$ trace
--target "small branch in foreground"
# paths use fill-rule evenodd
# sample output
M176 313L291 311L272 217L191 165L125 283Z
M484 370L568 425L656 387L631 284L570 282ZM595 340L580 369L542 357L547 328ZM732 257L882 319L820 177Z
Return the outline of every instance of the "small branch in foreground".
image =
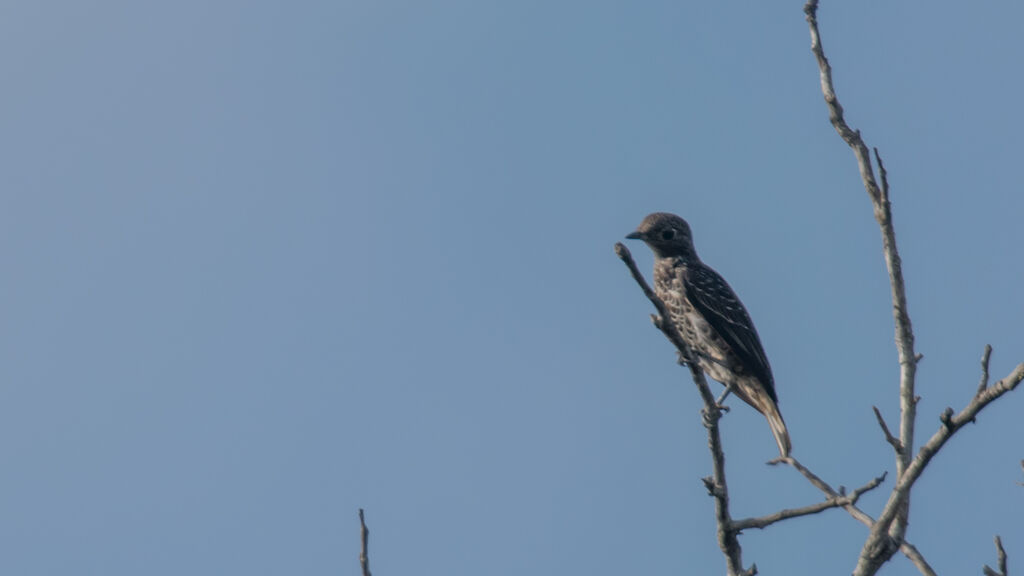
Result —
M359 557L362 572L362 576L371 576L369 565L368 552L368 545L369 531L365 523L364 516L364 511L361 507L358 512L361 528L360 532L361 536L361 549Z
M983 571L985 576L1007 576L1007 556L1001 542L1001 538L997 535L994 540L997 550L998 571L992 569L987 564L983 566Z
M827 509L850 506L856 504L861 495L879 486L885 480L886 472L875 478L863 486L856 489L848 495L843 495L841 491L837 496L828 496L826 501L795 509L785 509L770 515L760 517L743 519L734 521L732 525L733 529L737 531L753 528L762 529L776 522L787 519L819 513Z

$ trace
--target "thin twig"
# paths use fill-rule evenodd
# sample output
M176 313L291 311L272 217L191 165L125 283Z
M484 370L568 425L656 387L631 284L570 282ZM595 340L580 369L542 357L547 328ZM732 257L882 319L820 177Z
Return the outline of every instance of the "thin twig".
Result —
M941 417L942 425L920 449L905 472L898 480L885 507L880 515L876 524L876 528L891 521L895 514L894 503L905 497L933 457L952 436L965 425L973 421L979 412L1001 396L1015 389L1024 378L1024 363L1017 366L1009 375L976 394L964 409L954 416L952 410L948 408Z
M762 529L772 524L786 519L815 514L831 508L844 507L856 504L862 494L875 488L884 481L886 473L873 479L862 487L856 489L848 495L828 496L828 500L796 509L785 509L770 515L760 517L737 520L733 522L733 528L738 531L751 528Z
M1008 576L1007 569L1007 556L1001 542L1001 538L997 535L994 540L997 550L998 571L994 570L987 565L982 566L985 576Z
M891 433L878 408L874 406L872 406L874 413L879 424L883 431L886 440L893 447L897 454L902 453L903 448L898 438L894 437Z
M783 463L791 466L807 479L810 483L831 498L839 498L843 495L834 489L827 483L791 456L786 458L778 458L769 462L772 466ZM900 544L900 551L915 564L923 576L935 576L937 575L920 552L909 542L905 540ZM869 515L858 508L853 504L842 506L853 518L870 528L874 523L874 519Z
M734 529L729 510L729 501L725 470L725 459L718 425L722 412L712 393L702 370L697 362L687 361L687 365L705 406L702 411L704 424L708 431L708 444L712 456L713 472L712 477L703 479L704 484L714 499L718 541L726 560L727 572L730 576L752 576L757 573L756 564L747 569L743 568L742 549L738 541L738 530ZM654 318L654 324L674 345L683 360L694 357L672 322L664 304L649 286L637 267L627 247L621 243L616 243L614 248L617 255L626 265L634 279L660 315Z
M359 557L362 571L362 576L371 576L369 565L368 550L368 545L369 531L365 523L364 516L364 511L361 507L358 512L361 529L361 549Z

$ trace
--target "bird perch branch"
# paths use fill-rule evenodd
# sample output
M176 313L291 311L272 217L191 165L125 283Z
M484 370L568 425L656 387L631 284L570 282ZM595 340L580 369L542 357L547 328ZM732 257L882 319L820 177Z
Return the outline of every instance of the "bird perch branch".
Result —
M762 528L786 519L815 514L828 509L840 507L859 514L867 525L871 525L872 519L854 506L862 494L875 488L885 479L885 473L847 495L841 490L837 492L792 458L779 459L773 462L785 461L794 466L826 494L826 501L795 509L785 509L767 516L737 520L732 520L729 512L724 457L718 426L722 408L711 392L703 372L695 362L688 362L692 377L704 402L703 416L708 432L708 440L713 462L713 476L702 479L711 497L715 497L715 504L719 543L727 562L728 574L733 575L752 575L756 573L756 564L744 571L738 536L743 529ZM634 279L660 315L652 317L655 325L676 346L681 358L692 358L691 352L676 330L673 324L662 319L669 317L664 304L651 289L637 267L628 249L620 242L615 245L615 253L626 265ZM935 576L928 564L912 545L904 543L905 553L921 570L925 576Z
M727 572L730 576L751 576L756 573L756 565L752 565L749 569L743 569L742 550L738 541L738 530L734 529L729 510L728 490L725 473L725 460L718 425L722 413L699 365L689 359L693 358L691 351L678 333L673 323L666 320L669 316L665 305L649 286L637 267L627 247L621 243L616 243L614 248L617 255L626 265L634 279L657 310L658 315L652 318L656 327L672 342L690 370L691 376L704 402L702 413L704 424L708 431L708 442L712 457L713 476L702 480L715 502L715 511L718 528L718 538L720 547L726 558Z
M988 347L982 357L982 377L974 398L963 411L954 416L952 409L947 409L940 418L942 426L914 456L914 433L917 400L915 386L916 365L922 357L914 352L914 337L908 310L901 260L897 248L891 210L887 172L877 148L873 150L881 185L875 178L870 153L859 132L850 128L835 92L831 67L825 55L820 36L817 19L818 0L808 0L804 8L811 38L811 49L818 64L822 92L828 109L830 121L840 136L854 152L863 184L870 197L882 237L884 257L889 276L895 329L895 340L900 368L900 424L898 440L891 434L877 408L875 412L888 442L896 449L897 481L878 519L871 524L871 529L859 556L854 576L872 576L902 547L909 518L911 488L931 459L953 434L976 416L986 405L1015 387L1024 376L1024 364L994 386L988 387L988 363L991 351Z

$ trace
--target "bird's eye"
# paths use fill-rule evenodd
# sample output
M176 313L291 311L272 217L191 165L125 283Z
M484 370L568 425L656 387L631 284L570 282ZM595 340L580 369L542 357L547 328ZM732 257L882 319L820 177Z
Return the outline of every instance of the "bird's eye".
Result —
M660 235L662 240L668 241L673 239L676 233L674 229L667 229L662 231Z

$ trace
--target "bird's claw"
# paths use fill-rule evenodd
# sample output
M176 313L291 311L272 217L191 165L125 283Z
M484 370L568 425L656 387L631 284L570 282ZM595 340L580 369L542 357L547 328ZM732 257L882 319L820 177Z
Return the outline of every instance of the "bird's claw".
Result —
M729 407L723 404L724 402L731 392L731 388L726 387L724 391L720 397L716 400L715 404L721 411L725 412L729 412Z

